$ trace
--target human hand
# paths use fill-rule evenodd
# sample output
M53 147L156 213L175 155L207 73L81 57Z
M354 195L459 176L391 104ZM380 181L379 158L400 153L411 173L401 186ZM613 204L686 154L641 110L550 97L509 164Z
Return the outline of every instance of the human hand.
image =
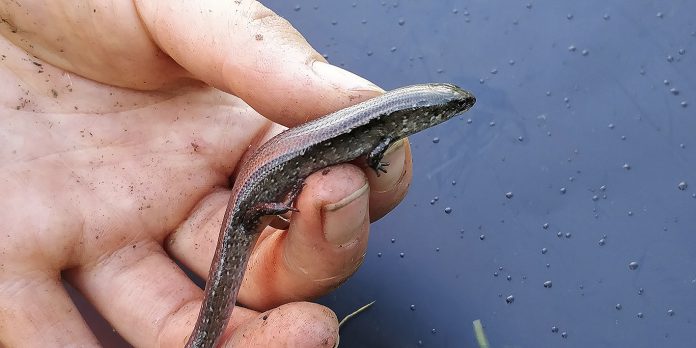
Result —
M255 148L287 126L291 126L379 94L381 90L363 79L327 64L288 23L254 1L212 1L79 3L69 2L6 2L0 5L0 36L3 114L0 125L0 346L95 346L99 344L64 289L61 278L77 288L127 341L137 347L183 347L198 314L202 293L173 260L179 261L200 276L206 277L229 195L228 178ZM336 166L326 175L311 175L296 203L301 213L294 214L288 232L267 228L262 234L252 256L238 299L241 306L234 310L223 342L244 345L332 346L338 332L335 314L325 307L301 301L325 294L349 277L362 261L367 243L369 221L383 216L401 200L410 181L410 158L407 143L384 158L391 163L388 174L378 178L351 165Z

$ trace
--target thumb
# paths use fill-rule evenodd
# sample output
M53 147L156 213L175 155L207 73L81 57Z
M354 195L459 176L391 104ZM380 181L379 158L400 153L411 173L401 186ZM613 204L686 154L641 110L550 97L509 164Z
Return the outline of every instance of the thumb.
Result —
M174 2L163 0L138 2L137 7L143 22L159 47L197 78L215 87L237 95L259 112L273 121L290 126L382 93L381 89L365 79L328 63L308 43L290 23L256 1L247 0L229 1L207 0Z

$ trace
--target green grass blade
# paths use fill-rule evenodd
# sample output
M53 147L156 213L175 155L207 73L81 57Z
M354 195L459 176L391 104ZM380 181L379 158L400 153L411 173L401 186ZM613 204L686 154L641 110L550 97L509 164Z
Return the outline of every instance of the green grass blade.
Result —
M485 333L480 320L476 319L478 320L473 321L473 327L476 339L480 348L490 348L490 346L485 334Z

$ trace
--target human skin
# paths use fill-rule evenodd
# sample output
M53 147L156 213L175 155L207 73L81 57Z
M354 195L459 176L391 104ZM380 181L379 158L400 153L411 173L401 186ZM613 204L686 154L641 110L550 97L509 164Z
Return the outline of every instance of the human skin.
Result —
M175 262L179 262L201 277L206 277L229 196L229 181L249 153L281 130L382 93L378 86L327 63L289 23L255 1L200 1L98 2L51 1L0 2L0 67L2 111L0 118L0 346L100 346L100 340L91 332L63 286L63 280L73 285L130 344L139 347L182 347L195 324L203 294ZM300 212L293 214L288 230L265 229L255 249L223 342L229 345L332 347L339 331L335 314L326 307L304 301L326 294L347 279L362 262L367 244L369 222L383 216L404 197L412 174L407 141L386 155L390 172L381 176L347 163L309 177L295 204Z

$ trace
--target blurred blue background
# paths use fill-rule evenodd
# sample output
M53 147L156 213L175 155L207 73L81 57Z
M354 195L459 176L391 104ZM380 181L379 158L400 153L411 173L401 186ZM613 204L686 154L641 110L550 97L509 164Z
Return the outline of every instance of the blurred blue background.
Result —
M358 273L337 291L320 300L342 316L375 299L375 305L346 324L341 333L342 347L476 347L471 322L481 318L492 347L691 347L696 339L696 102L696 1L513 1L491 0L457 1L412 1L268 1L264 3L289 20L329 61L357 73L387 89L422 82L451 82L473 91L479 102L460 118L412 137L415 176L409 195L397 209L374 225L365 263Z

